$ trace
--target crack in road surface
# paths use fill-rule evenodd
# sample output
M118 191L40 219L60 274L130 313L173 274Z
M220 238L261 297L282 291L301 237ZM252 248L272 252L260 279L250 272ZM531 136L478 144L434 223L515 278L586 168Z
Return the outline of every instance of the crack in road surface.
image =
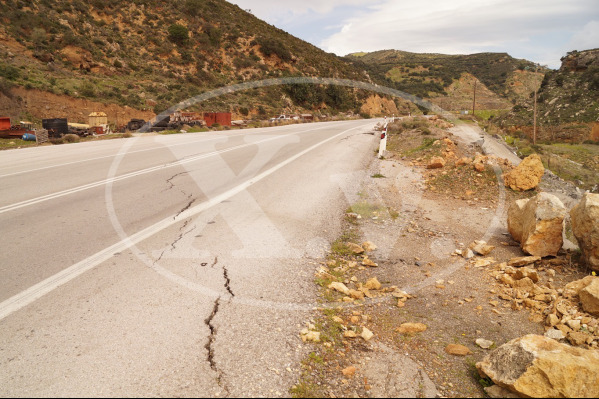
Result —
M230 286L231 281L228 275L228 271L226 267L227 266L223 266L223 275L225 279L225 287L231 296L232 297L234 297L235 296Z
M206 343L205 348L207 351L207 359L210 365L211 369L218 373L218 371L214 357L214 352L212 347L215 337L217 331L216 326L212 325L212 321L218 312L220 304L220 297L218 297L215 302L212 312L209 317L205 319L204 323L210 329L210 334L208 338L208 342Z
M166 189L162 191L166 191L171 189L176 185L171 181L173 180L177 177L189 173L188 171L183 171L185 172L181 172L174 175L165 181L171 186Z
M190 200L187 205L178 212L173 218L173 220L176 220L178 216L184 212L189 209L196 200L195 198L191 200ZM190 198L191 198L192 195L191 194L187 197Z
M217 375L216 381L219 387L223 388L229 396L229 391L228 387L224 383L224 372L218 368L215 358L215 351L213 347L214 342L216 338L217 330L216 326L213 325L212 322L219 310L221 297L218 297L215 302L212 312L209 317L204 320L205 325L209 328L210 332L205 348L207 351L207 360L211 368Z

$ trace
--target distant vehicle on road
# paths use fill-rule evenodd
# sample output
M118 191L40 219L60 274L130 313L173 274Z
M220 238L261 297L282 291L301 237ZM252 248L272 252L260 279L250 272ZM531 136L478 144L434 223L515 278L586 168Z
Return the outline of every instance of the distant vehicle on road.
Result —
M293 119L288 115L282 114L277 117L272 118L271 117L269 121L271 122L288 121Z

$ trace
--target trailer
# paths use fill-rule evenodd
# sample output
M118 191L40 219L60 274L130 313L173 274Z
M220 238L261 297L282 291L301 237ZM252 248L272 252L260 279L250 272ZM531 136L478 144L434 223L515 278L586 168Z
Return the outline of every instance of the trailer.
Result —
M49 137L54 138L60 138L69 133L69 129L68 122L66 118L54 118L50 119L42 119L42 127L48 131Z

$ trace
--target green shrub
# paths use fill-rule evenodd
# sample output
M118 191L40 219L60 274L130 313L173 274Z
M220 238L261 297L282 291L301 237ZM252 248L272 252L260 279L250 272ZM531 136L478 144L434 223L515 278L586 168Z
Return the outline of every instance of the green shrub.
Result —
M187 44L189 38L189 34L188 30L185 26L178 24L174 24L168 27L168 37L170 41L176 44L183 45Z
M0 76L12 81L17 80L20 76L20 70L17 68L11 65L0 65Z
M260 46L260 51L266 56L274 55L278 56L281 60L286 61L290 61L292 58L291 52L287 49L283 43L275 39L269 38L264 39L259 39L258 43Z
M75 143L80 141L80 137L78 135L74 134L68 134L63 137L63 141L69 143Z
M86 97L94 97L96 94L95 86L89 81L84 81L78 89L79 93L83 96Z

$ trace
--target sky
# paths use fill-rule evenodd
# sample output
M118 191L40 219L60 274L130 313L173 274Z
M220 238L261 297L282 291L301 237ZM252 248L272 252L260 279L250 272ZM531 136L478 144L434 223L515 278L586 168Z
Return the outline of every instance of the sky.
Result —
M560 58L570 51L599 48L599 0L227 0L243 9L249 10L257 17L328 52L343 56L351 53L393 49L421 53L470 54L484 52L505 52L515 58L524 59L555 69L561 66Z

